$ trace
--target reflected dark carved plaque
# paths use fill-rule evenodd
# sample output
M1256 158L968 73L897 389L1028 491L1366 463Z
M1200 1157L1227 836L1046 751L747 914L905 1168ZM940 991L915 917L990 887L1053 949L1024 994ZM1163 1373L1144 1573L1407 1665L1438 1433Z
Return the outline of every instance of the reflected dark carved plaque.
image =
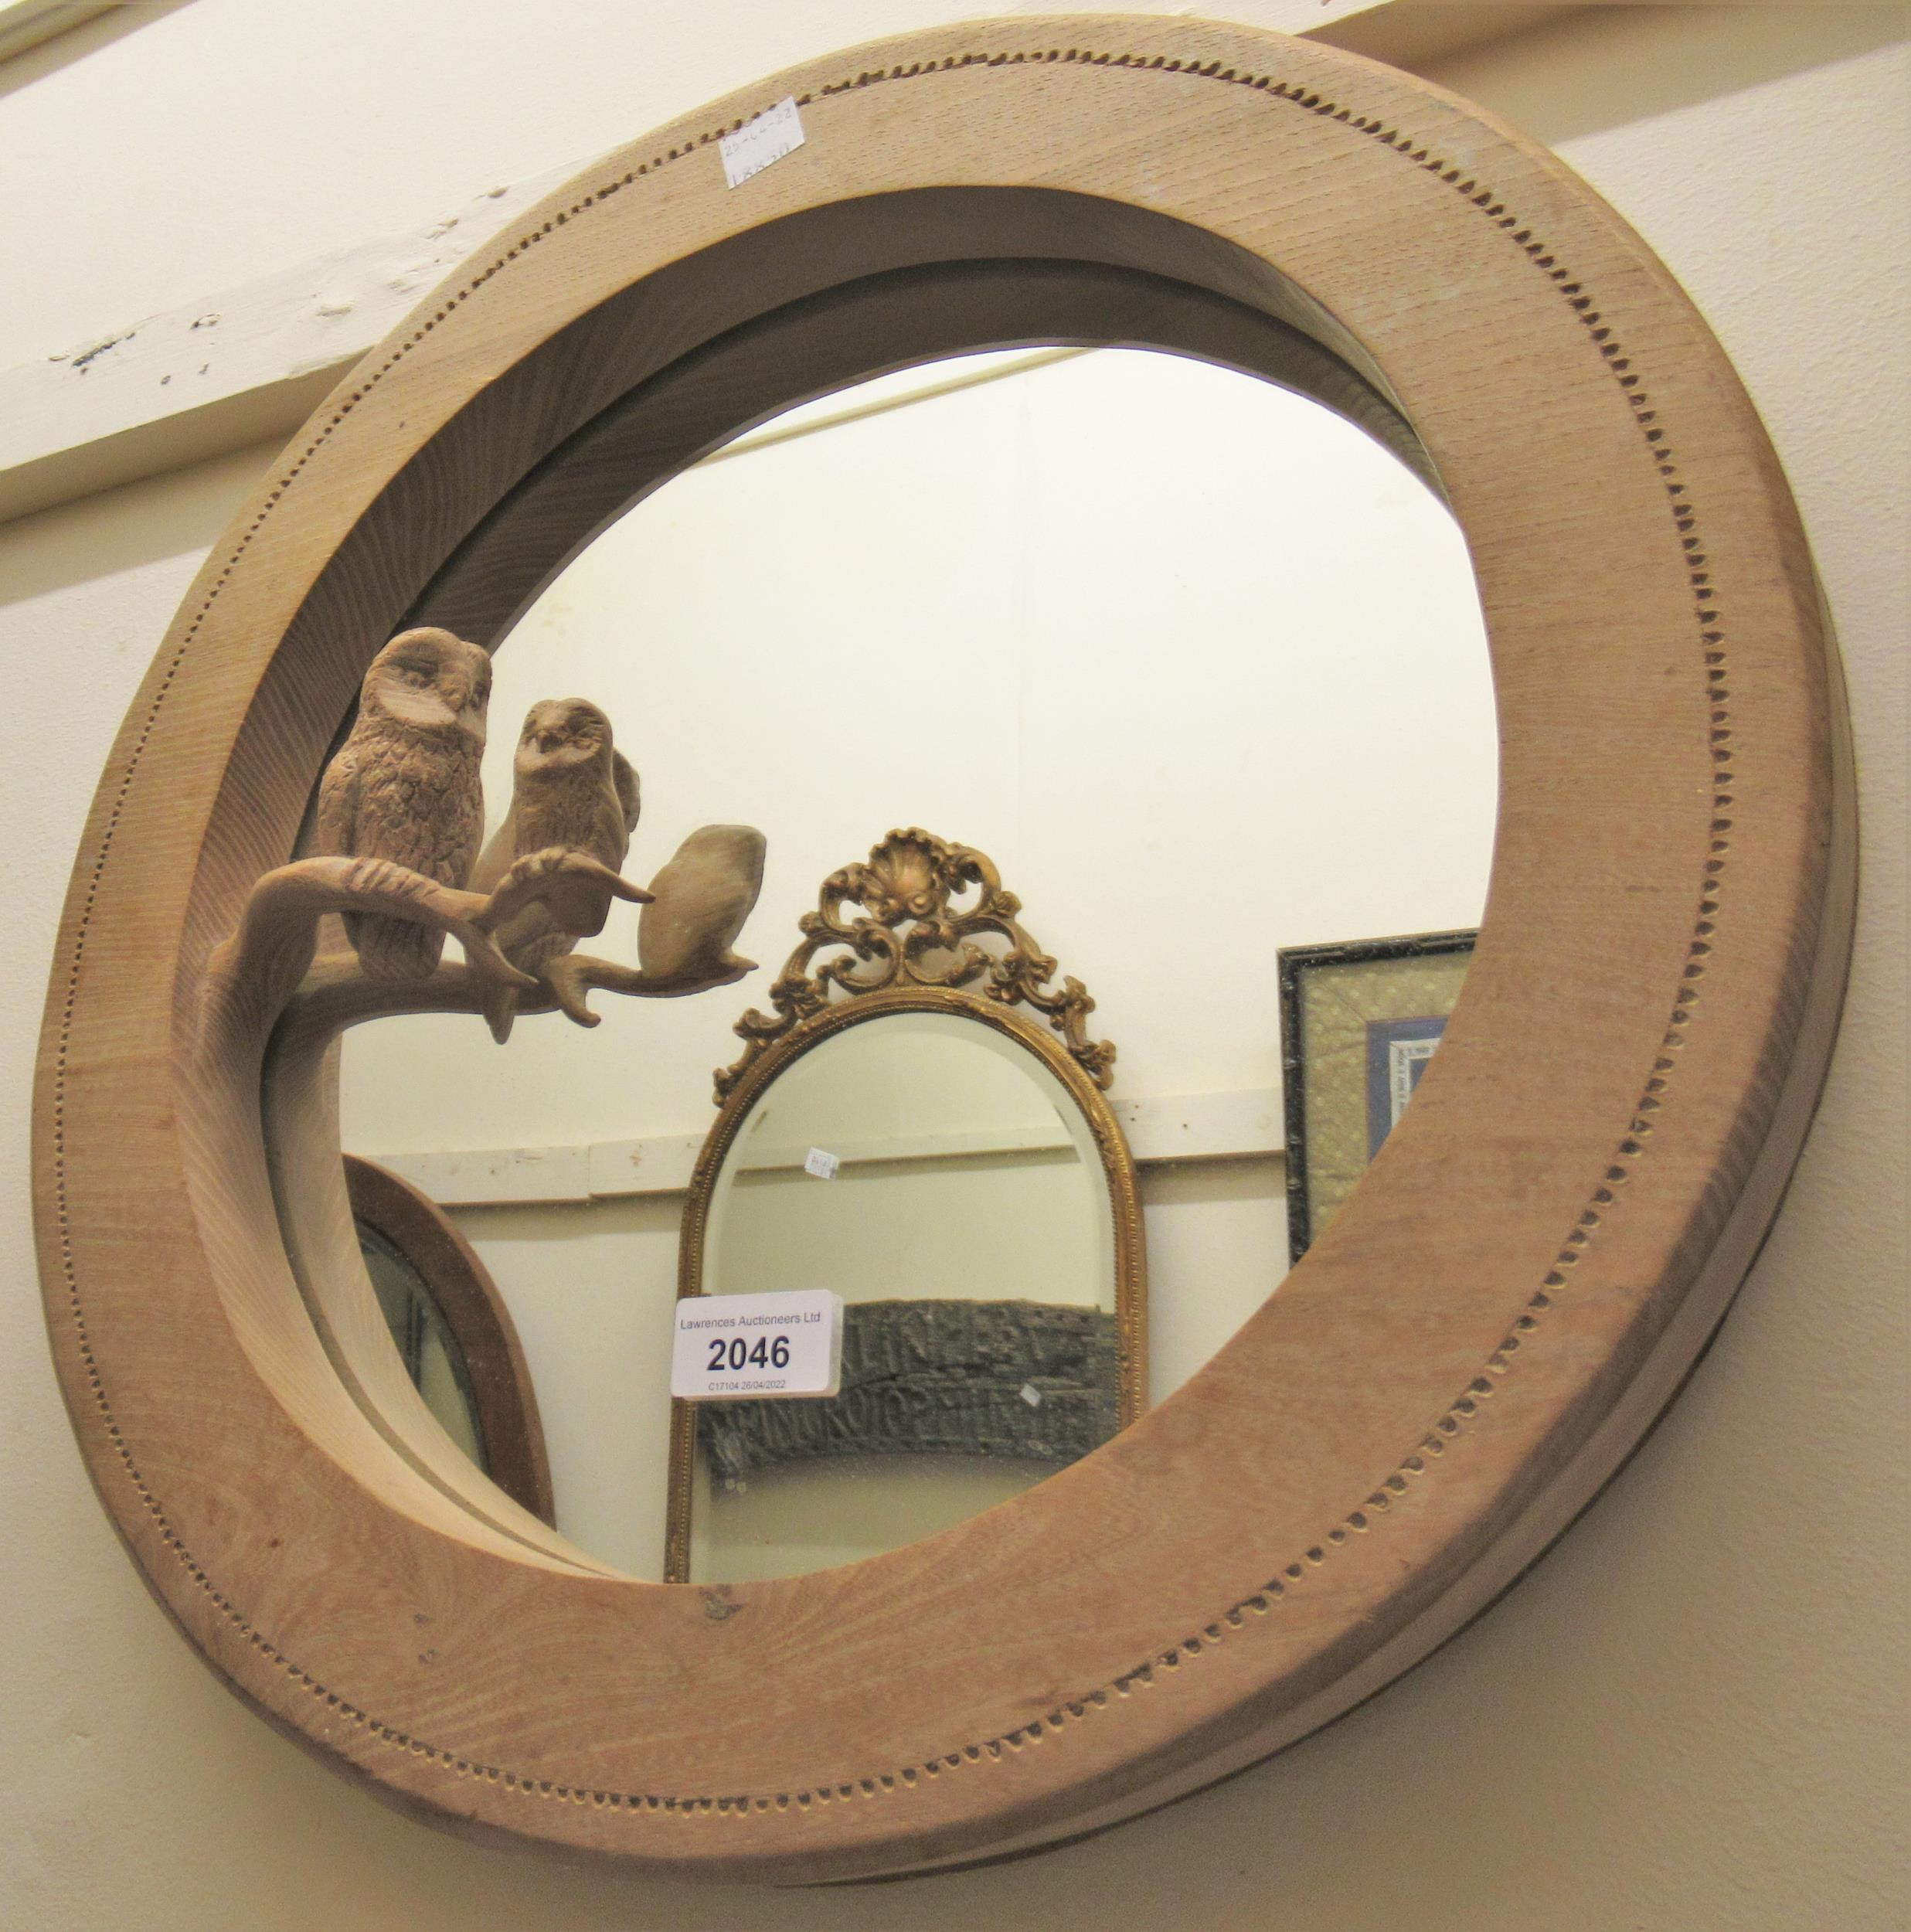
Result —
M1120 1384L1116 1318L1095 1308L1015 1301L916 1300L863 1303L845 1308L842 1389L835 1398L699 1404L702 1440L715 1480L729 1482L759 1471L818 1458L915 1454L1028 1458L1066 1464L1087 1454L1117 1432Z

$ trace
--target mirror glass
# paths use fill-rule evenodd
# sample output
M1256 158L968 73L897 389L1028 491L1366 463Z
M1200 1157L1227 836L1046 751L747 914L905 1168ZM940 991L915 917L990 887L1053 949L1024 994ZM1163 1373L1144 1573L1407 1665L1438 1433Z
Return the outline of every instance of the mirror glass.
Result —
M827 1287L845 1301L842 1387L831 1399L697 1403L686 1581L729 1581L800 1573L888 1549L975 1514L1100 1445L1120 1423L1113 1196L1086 1116L1032 1046L962 1010L879 1012L828 1034L779 1070L736 1124L709 1191L699 1286L709 1296Z
M555 577L497 649L484 777L489 825L509 805L520 725L538 701L581 696L603 709L642 787L624 872L642 885L699 825L753 824L768 839L761 896L736 947L762 968L736 985L678 1001L595 996L593 1030L549 1014L520 1019L502 1048L469 1013L382 1019L345 1036L339 1107L344 1145L400 1172L444 1207L482 1257L510 1310L541 1411L559 1531L601 1561L655 1580L666 1561L670 1349L685 1189L717 1111L711 1072L736 1060L739 1016L761 1009L820 881L893 827L920 825L988 852L1028 905L1043 946L1093 990L1097 1029L1120 1046L1113 1102L1137 1162L1149 1253L1148 1400L1158 1403L1197 1369L1280 1285L1288 1258L1278 956L1282 949L1476 927L1482 911L1498 798L1490 668L1464 541L1434 489L1386 448L1318 403L1239 372L1148 350L1063 349L978 355L885 376L760 424L637 502ZM590 951L636 961L638 909L617 904ZM777 1481L833 1482L821 1464Z
M387 1236L361 1218L355 1223L360 1251L379 1303L406 1370L429 1409L459 1448L478 1466L490 1473L468 1363L447 1321L413 1260Z

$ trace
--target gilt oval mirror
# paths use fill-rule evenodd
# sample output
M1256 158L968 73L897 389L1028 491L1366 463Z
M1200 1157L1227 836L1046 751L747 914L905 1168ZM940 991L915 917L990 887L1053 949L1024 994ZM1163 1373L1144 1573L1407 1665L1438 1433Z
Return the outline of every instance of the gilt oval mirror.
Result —
M774 991L777 1015L751 1012L739 1026L746 1052L717 1078L723 1107L700 1155L685 1204L679 1284L685 1297L754 1294L821 1286L842 1301L841 1388L825 1398L678 1402L673 1422L668 1580L728 1586L851 1561L944 1529L1005 1500L1102 1446L1146 1403L1146 1270L1134 1161L1107 1100L1117 1052L1086 1030L1093 1001L1073 975L1056 984L985 856L913 829L892 834L861 864L832 875Z

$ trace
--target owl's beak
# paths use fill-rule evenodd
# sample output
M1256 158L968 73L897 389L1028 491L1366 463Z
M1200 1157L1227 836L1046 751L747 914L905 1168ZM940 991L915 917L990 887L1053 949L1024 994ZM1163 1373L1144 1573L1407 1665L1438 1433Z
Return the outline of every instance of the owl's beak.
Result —
M468 686L461 693L454 713L459 729L474 738L481 747L485 743L487 733L487 702Z

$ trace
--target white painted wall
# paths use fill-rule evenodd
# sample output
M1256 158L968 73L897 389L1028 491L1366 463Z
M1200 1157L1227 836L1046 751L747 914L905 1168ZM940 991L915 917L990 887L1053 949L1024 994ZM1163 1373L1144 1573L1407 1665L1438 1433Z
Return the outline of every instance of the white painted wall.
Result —
M1860 940L1841 1046L1797 1182L1744 1294L1687 1391L1625 1472L1530 1579L1437 1658L1329 1732L1219 1791L1100 1838L1014 1867L842 1893L695 1893L454 1843L384 1810L308 1761L221 1692L148 1600L89 1494L45 1359L27 1233L26 1093L59 900L95 773L172 604L268 452L245 453L0 528L0 619L12 687L5 733L15 916L0 943L0 1066L18 1096L3 1185L15 1258L1 1315L0 1584L9 1616L1 1920L36 1928L521 1928L525 1932L1134 1925L1178 1932L1292 1923L1345 1932L1396 1922L1443 1929L1895 1927L1911 1913L1902 1849L1906 1320L1904 900L1906 417L1905 215L1911 182L1903 8L1602 8L1474 53L1436 73L1552 143L1643 230L1705 309L1763 410L1806 515L1847 654L1868 821ZM587 0L540 10L347 0L325 9L195 0L63 64L55 41L0 74L14 359L430 213L419 205L602 146L780 61L956 11L895 0L636 8ZM1155 1252L1249 1230L1260 1209L1225 1168L1175 1181Z
M327 0L321 22L303 0L140 0L119 19L97 22L2 70L9 177L19 186L0 199L0 259L32 265L33 298L0 312L0 367L99 340L148 315L436 217L479 218L473 196L572 162L578 167L677 114L795 63L866 40L975 16L938 0L808 0L799 9L746 0L557 0L536 8L509 0ZM1229 16L1289 32L1361 13L1372 0L1248 0ZM1051 12L1027 0L994 0L993 17Z

